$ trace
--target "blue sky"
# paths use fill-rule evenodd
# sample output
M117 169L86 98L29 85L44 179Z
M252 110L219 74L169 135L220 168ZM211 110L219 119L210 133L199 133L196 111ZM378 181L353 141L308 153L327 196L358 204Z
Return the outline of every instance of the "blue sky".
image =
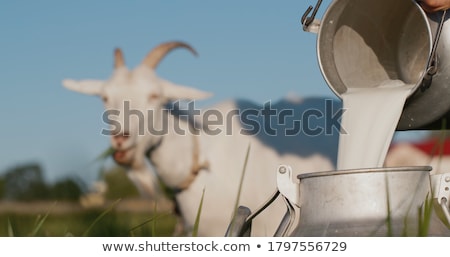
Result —
M189 43L198 51L199 57L195 58L187 51L174 51L162 62L157 71L160 76L178 83L213 92L215 96L202 103L208 105L232 98L245 98L261 104L269 100L276 101L290 94L306 97L316 96L335 97L322 78L316 58L316 35L301 31L300 19L309 4L315 5L315 1L297 0L273 1L180 1L32 1L4 1L0 10L0 109L1 123L0 172L17 164L35 161L41 163L50 180L66 176L77 176L88 181L96 179L98 167L89 163L109 146L108 138L99 134L105 126L101 120L102 104L99 99L74 93L63 88L60 81L65 78L82 79L86 78L107 79L112 72L113 48L122 47L128 67L135 67L153 46L169 40L181 40ZM322 12L331 1L324 0Z

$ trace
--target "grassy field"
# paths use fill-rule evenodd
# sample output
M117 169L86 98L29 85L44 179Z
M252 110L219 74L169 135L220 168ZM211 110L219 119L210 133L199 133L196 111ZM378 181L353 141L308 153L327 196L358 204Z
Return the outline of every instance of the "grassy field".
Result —
M16 236L20 237L33 236L51 236L55 237L66 236L115 237L122 236L126 237L133 236L143 236L147 237L152 236L171 236L177 219L167 211L157 211L156 213L148 208L139 208L139 204L130 205L126 206L122 201L121 205L113 203L101 208L92 208L86 209L76 204L62 203L9 203L7 208L0 208L0 236Z

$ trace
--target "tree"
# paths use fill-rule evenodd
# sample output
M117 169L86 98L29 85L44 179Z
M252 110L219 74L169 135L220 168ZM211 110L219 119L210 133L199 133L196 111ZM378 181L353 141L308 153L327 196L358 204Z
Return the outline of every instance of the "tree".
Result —
M3 177L0 177L0 199L3 199L5 194L5 181Z
M58 181L49 188L49 198L53 200L78 201L82 194L83 194L83 190L82 190L80 185L81 183L76 181L76 180L69 178L67 178L62 180Z
M48 187L44 181L43 174L42 170L39 164L33 163L29 164L19 165L8 170L4 176L4 184L3 186L4 198L11 200L15 200L28 201L38 199L47 199L49 194Z

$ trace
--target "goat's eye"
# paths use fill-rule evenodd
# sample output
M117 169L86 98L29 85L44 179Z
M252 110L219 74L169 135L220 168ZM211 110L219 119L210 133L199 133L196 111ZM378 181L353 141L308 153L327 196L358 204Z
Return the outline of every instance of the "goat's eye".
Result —
M109 99L105 96L102 96L102 101L106 103L108 100Z
M149 100L155 100L159 98L159 94L157 93L151 93L149 96Z

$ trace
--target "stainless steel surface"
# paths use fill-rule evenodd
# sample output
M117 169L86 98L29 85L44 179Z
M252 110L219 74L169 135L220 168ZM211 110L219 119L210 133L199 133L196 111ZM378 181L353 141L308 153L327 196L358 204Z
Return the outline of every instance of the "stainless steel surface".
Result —
M297 178L301 180L303 179L317 177L321 177L339 175L349 174L368 173L374 173L379 172L384 173L388 170L391 172L403 172L420 171L424 171L428 172L432 170L432 166L406 166L402 167L391 167L387 169L388 168L370 168L358 169L340 170L326 171L320 172L304 173L297 176Z
M447 11L436 51L436 74L433 75L431 84L429 88L425 90L417 90L411 95L407 101L398 125L398 130L404 130L422 128L439 129L442 127L441 120L444 117L450 117L450 103L449 99L450 91L450 53L449 49L450 45L450 23L447 21L450 17L450 12ZM438 13L428 14L428 20L434 39L443 12L436 12ZM448 121L445 127L449 128L450 124Z
M248 208L240 206L236 215L226 232L226 236L250 236L252 219L267 208L277 197L281 196L286 204L287 210L274 236L425 236L450 236L450 173L439 174L430 176L431 167L423 166L359 169L309 173L295 176L290 165L281 165L277 171L277 182L278 190L257 210L252 215Z
M438 29L443 13L426 14L415 1L365 0L335 0L327 8L321 20L316 19L306 27L303 23L304 31L317 32L317 51L319 66L325 80L333 92L340 97L348 88L373 87L388 79L399 79L415 85L406 103L396 130L425 129L440 129L442 125L442 119L450 117L450 102L447 98L450 94L450 52L448 48L450 39L450 26L447 21L450 16L450 11L445 14L442 30ZM421 86L423 79L427 72L427 64L430 59L434 40L438 31L442 31L436 49L436 69L428 88ZM450 129L450 122L445 125Z
M432 45L430 26L427 21L427 17L418 5L413 1L367 0L338 0L331 3L323 16L317 39L317 52L321 71L330 88L339 96L350 88L364 88L378 86L384 81L398 79L410 84L420 85L426 68Z

